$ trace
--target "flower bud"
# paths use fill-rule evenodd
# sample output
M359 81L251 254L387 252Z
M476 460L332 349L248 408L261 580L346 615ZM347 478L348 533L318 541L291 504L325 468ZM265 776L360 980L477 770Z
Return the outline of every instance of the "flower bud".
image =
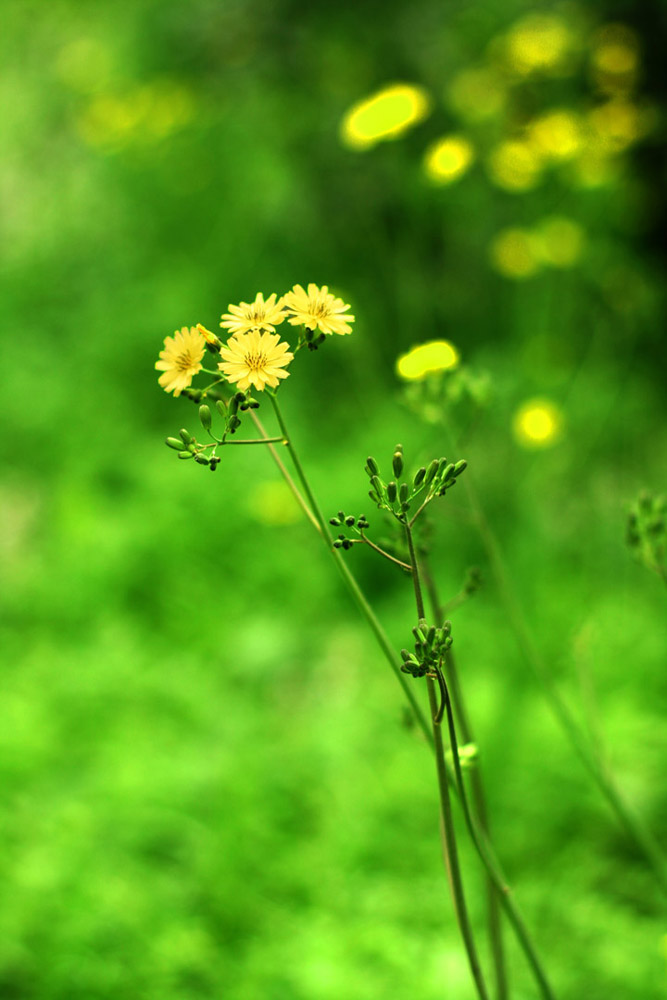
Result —
M194 456L195 460L198 464L209 466L209 459L202 454L198 454Z
M424 480L426 475L426 471L427 471L425 467L420 467L414 477L413 484L415 488L420 486Z
M407 483L402 483L400 487L399 494L399 498L402 504L407 503L409 494L409 489Z
M427 469L425 477L425 481L426 485L430 484L439 468L439 459L433 459Z
M397 478L401 475L403 468L403 456L400 451L396 451L393 456L392 461L392 465L394 473Z
M202 404L199 408L199 418L201 423L205 430L210 430L212 425L212 421L210 408L206 404Z
M367 459L366 468L365 466L367 472L370 477L377 476L379 472L379 468L375 459L370 456Z
M329 524L333 526L340 526L341 522L340 518L336 517L332 517L329 521Z
M193 453L189 451L182 451L178 453L178 458L182 460L189 459L193 457Z
M183 443L180 439L172 437L167 437L165 442L168 447L175 450L179 451L183 451Z
M183 428L178 432L185 445L189 445L193 438L187 430Z
M454 467L454 476L458 476L466 469L467 465L467 460L459 460Z
M351 527L355 525L356 521L355 517L350 515L345 518L345 525L349 527Z
M397 495L398 490L396 482L390 481L387 485L387 498L392 505L396 501Z
M227 410L226 403L221 399L216 400L216 408L221 416L225 418L227 417Z

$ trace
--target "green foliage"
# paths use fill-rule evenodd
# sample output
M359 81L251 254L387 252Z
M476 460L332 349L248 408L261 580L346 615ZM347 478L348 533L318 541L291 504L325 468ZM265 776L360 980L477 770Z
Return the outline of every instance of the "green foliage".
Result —
M583 110L607 99L591 92L589 50L601 25L618 17L606 3L571 13L578 72L522 78L503 117L467 126L447 97L454 77L493 54L525 9L520 3L344 5L148 0L123 5L63 3L8 3L3 10L2 124L5 255L1 513L3 695L0 701L1 833L0 996L20 1000L181 1000L185 997L284 1000L466 999L472 995L441 868L432 762L418 734L402 726L400 694L288 493L281 493L266 448L229 448L215 478L199 474L160 443L189 457L201 398L167 399L152 368L165 335L201 320L214 329L229 302L313 280L339 289L358 317L354 334L300 353L280 394L325 511L364 509L363 455L381 455L410 492L429 482L431 456L452 453L440 420L444 395L473 477L552 672L615 770L633 807L656 832L667 816L661 748L665 602L661 581L632 560L622 541L628 506L642 488L664 494L665 425L663 304L653 226L660 213L655 132L613 157L611 177L597 187L574 184L567 165L549 165L539 186L519 194L493 186L484 152L455 185L433 186L421 166L427 147L455 127L483 150L523 127L527 116L565 106ZM451 614L488 792L494 842L543 950L560 1000L655 1000L662 990L664 930L652 875L584 774L522 665L460 487L432 506L431 565L447 598L476 564L489 585ZM349 106L388 81L415 80L433 95L433 114L402 139L362 151L343 147L338 125ZM407 645L414 620L409 580L362 545L349 554L398 650ZM399 353L436 336L455 342L465 363L457 372L398 390L393 366ZM518 408L535 397L553 400L562 416L562 434L547 447L531 450L512 427ZM565 268L546 262L544 219L573 218L585 236L581 256ZM651 118L655 33L636 10L645 89L631 97ZM506 248L540 248L539 266L519 281L497 267ZM483 925L484 892L475 855L465 849L462 858L475 926ZM511 978L519 996L531 996L529 973L511 949ZM497 234L519 227L530 235L506 244ZM397 433L413 465L398 469Z

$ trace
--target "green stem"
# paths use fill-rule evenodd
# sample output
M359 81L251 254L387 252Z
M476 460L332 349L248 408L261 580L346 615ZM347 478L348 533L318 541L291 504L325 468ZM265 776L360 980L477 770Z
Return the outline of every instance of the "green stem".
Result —
M367 620L391 666L431 747L435 749L434 738L429 729L423 713L396 662L393 650L388 640L361 590L337 552L330 544L329 533L297 457L296 468L301 470L302 483L307 494L319 515L319 521L304 499L273 445L267 445L268 449L277 465L316 532L323 537L329 551L333 554L353 597ZM502 896L502 902L510 917L516 910L490 845L484 843L483 833L473 842L484 865ZM293 459L295 452L274 398L274 408ZM251 410L251 417L262 434L266 437L266 431L255 413ZM435 694L433 689L431 706L432 716L436 715ZM459 792L454 775L453 786L458 796ZM512 922L515 927L515 920L520 919L517 914ZM519 940L523 946L523 941L520 935ZM444 858L448 864L447 854Z
M285 443L283 437L273 437L269 438L267 437L260 439L243 439L225 440L217 443L220 443L226 445L266 444L279 443Z
M363 534L363 531L360 531L361 536L360 540L391 562L394 563L406 571L411 573L411 567L404 562L394 557L390 554L374 543Z
M446 855L455 911L465 946L472 975L479 995L482 1000L488 1000L488 993L485 984L469 919L465 900L449 791L441 727L436 720L438 716L437 700L433 680L427 676L428 695L433 723L433 730L436 767L446 848ZM412 571L412 575L418 618L423 620L425 613L418 564L411 530L406 518L404 524Z
M652 866L662 889L667 892L667 875L661 850L650 832L627 805L613 777L590 743L556 686L552 676L536 645L509 577L500 545L486 517L468 472L463 478L474 521L487 553L503 604L525 660L543 691L552 710L580 760L596 782L624 828ZM451 442L456 450L453 436L445 424Z
M489 872L485 872L488 924L496 986L496 993L498 1000L507 1000L508 994L507 975L501 924L501 893L495 886ZM466 743L476 743L475 737L464 699L454 655L451 650L446 650L445 657L449 686L455 711L463 738ZM479 766L475 766L470 772L472 792L477 819L486 838L490 838L490 829L484 789ZM425 585L436 625L443 626L446 616L446 610L441 604L433 576L426 557L422 556L422 571Z
M299 479L317 524L319 532L330 554L333 558L354 601L373 632L399 683L409 703L415 718L430 745L433 745L433 738L425 715L403 673L391 644L386 634L359 585L338 550L333 548L329 528L323 516L306 476L285 424L275 394L268 393L280 427Z

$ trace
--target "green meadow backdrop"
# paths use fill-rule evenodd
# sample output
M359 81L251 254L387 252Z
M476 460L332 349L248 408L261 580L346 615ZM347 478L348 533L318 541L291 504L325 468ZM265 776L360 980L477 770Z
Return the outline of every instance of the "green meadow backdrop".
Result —
M660 3L390 0L319 5L297 0L6 0L2 5L2 359L0 810L0 995L7 1000L381 1000L470 1000L474 995L442 871L433 763L423 739L406 724L401 692L334 570L263 448L227 448L215 476L164 447L164 437L197 423L193 403L160 390L154 364L165 337L198 321L215 330L229 305L310 282L327 285L353 307L355 332L297 356L280 400L324 511L365 513L378 537L386 529L367 496L366 455L387 466L399 440L413 469L451 450L436 408L415 405L424 385L397 376L396 359L426 340L448 340L460 355L459 381L430 380L436 403L446 391L462 457L504 554L508 574L554 680L638 816L664 841L664 683L667 588L625 544L628 511L642 489L664 494L667 453L663 269L664 9ZM663 902L653 872L582 767L524 661L461 485L432 508L432 563L444 601L459 593L468 568L479 567L484 585L451 614L454 645L477 734L497 851L561 1000L652 1000L663 995L666 945ZM346 554L398 649L409 644L414 615L409 579L359 545ZM462 857L473 920L483 934L484 891L476 856L464 842ZM512 997L537 996L522 957L508 940Z

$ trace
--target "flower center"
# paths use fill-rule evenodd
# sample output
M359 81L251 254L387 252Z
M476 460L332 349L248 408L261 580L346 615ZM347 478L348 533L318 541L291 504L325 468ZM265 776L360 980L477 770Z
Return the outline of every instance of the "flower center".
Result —
M265 367L267 360L266 354L260 351L256 353L247 353L244 359L247 366L251 371L256 371Z
M194 359L191 353L186 351L179 355L176 361L176 367L179 372L187 372L195 364Z
M329 314L329 310L328 305L324 302L313 302L311 309L311 314L316 317L323 318Z

